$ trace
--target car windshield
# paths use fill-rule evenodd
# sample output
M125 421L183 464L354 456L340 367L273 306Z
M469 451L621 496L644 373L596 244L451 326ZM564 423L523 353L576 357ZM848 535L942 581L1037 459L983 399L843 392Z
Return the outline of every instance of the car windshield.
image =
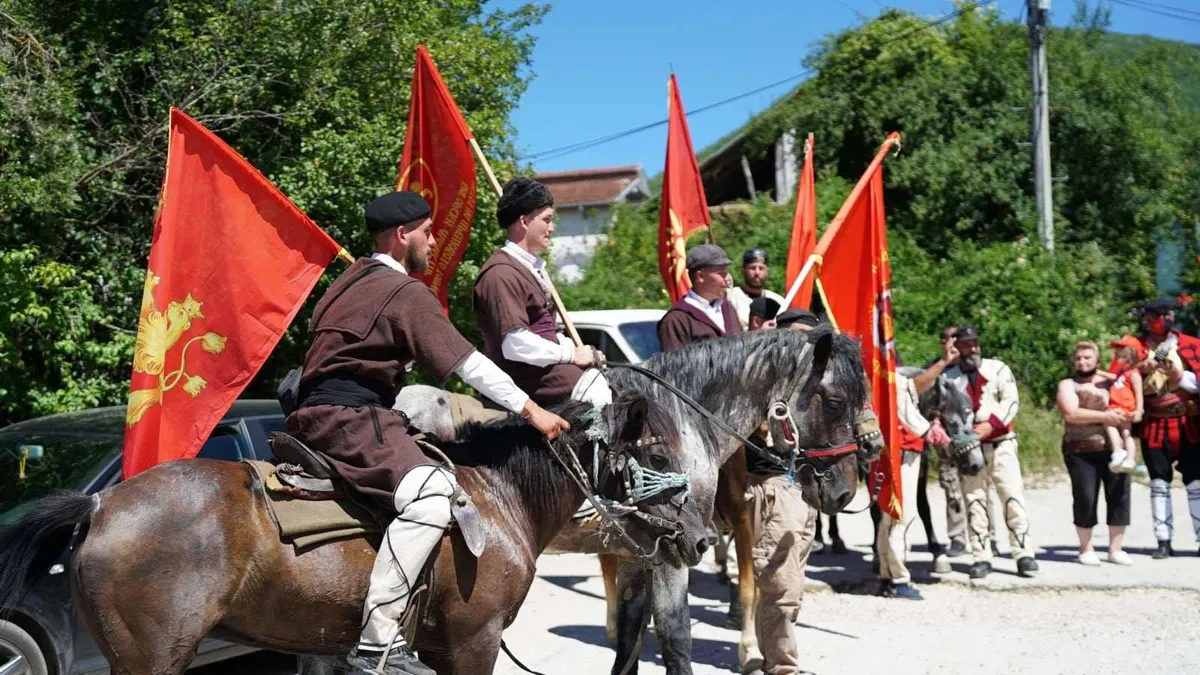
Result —
M634 350L640 360L645 360L661 351L661 346L657 333L657 322L651 321L621 323L618 328L621 334Z
M71 434L31 433L29 434L0 436L0 525L10 524L24 512L29 503L58 489L82 489L97 477L120 453L121 437L108 434ZM23 479L20 475L21 456L26 456Z

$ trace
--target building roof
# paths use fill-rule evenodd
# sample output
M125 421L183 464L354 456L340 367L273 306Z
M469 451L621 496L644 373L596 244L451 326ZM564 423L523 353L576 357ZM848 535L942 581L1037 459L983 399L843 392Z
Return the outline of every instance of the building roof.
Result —
M606 205L623 201L637 201L649 197L649 189L642 167L638 165L538 173L534 178L547 186L555 197L555 207Z

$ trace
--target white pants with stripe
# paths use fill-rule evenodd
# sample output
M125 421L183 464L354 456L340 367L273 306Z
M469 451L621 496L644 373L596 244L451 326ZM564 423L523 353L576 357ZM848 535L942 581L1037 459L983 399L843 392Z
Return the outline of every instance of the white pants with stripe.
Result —
M405 643L399 634L401 618L409 603L410 595L429 556L440 541L452 518L450 498L457 486L454 476L441 467L422 465L413 468L407 472L394 492L394 503L398 516L385 530L380 548L372 570L365 604L363 624L359 645L359 650L380 651Z
M911 575L906 565L906 558L908 550L907 534L911 525L917 517L916 502L921 453L903 450L900 480L902 499L900 520L895 519L884 512L877 531L876 548L880 563L879 574L881 579L890 580L898 584L911 583Z

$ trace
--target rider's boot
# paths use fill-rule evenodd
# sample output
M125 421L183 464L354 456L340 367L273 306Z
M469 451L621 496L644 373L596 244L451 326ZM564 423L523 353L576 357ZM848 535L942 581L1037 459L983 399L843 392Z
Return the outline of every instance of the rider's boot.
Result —
M982 561L974 563L969 569L968 573L969 579L981 579L986 577L992 570L992 566L990 562Z
M400 622L408 606L410 595L418 582L430 554L440 542L452 519L450 499L456 488L455 476L440 467L424 465L409 469L392 495L398 516L386 529L371 573L364 610L362 631L358 645L348 655L347 660L354 668L384 675L435 675L433 671L419 661L400 633Z

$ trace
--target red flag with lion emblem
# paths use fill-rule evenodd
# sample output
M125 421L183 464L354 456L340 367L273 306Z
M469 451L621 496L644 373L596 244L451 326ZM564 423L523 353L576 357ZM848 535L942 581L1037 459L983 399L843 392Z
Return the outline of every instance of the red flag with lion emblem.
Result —
M164 461L195 456L217 423L261 367L340 247L250 164L214 134L181 111L172 109L167 163L139 315L124 441L123 475L127 478Z
M687 237L693 230L710 225L710 218L703 185L675 76L669 77L668 94L669 115L667 148L662 187L658 252L660 272L672 301L676 301L686 295L691 288L685 265Z
M435 244L426 272L414 275L433 290L444 308L448 307L448 285L465 251L470 235L476 206L477 178L471 147L473 136L425 47L418 46L410 103L407 133L397 181L397 190L408 190L422 195L431 206Z
M888 137L814 250L827 309L838 330L861 340L862 357L873 398L872 402L886 446L883 455L871 465L868 483L881 509L897 519L901 517L901 490L914 488L900 485L900 438L896 396L896 359L883 190L882 164L888 150L901 139L893 132Z

